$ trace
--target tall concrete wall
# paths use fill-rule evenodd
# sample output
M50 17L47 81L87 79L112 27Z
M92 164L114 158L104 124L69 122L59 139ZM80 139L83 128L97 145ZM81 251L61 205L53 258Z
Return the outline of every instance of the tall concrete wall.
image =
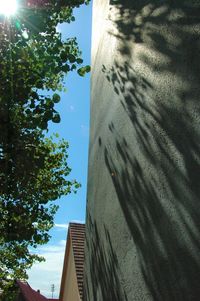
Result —
M130 0L111 1L105 0L94 0L93 23L92 72L91 103L91 121L86 236L85 285L85 301L153 300L180 301L200 300L200 114L200 1Z

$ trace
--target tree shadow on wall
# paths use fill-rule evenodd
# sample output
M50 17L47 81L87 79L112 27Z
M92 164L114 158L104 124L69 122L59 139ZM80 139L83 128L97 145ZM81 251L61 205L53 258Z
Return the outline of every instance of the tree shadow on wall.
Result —
M138 256L144 280L154 300L180 301L199 300L200 292L200 155L200 139L199 120L200 105L199 98L200 50L199 35L200 29L198 24L200 20L199 1L112 1L112 5L117 11L117 15L113 21L118 30L117 38L121 43L119 49L121 59L116 58L112 69L103 66L102 70L108 80L112 85L132 128L132 134L128 138L118 131L117 124L113 119L108 126L110 133L110 141L100 146L104 148L105 163L110 174L123 212L137 249ZM134 68L134 53L130 41L134 41L135 45L140 44L142 51L138 54L138 58L145 71ZM109 146L112 142L117 152L117 156L113 156ZM160 59L154 59L155 53ZM133 62L130 62L130 54L133 58Z
M121 300L128 301L125 293L122 289L120 282L120 270L115 252L113 249L110 236L108 231L104 225L104 235L100 237L97 228L96 222L93 221L90 214L87 212L87 225L89 225L87 230L88 234L86 238L86 249L90 250L89 258L90 264L88 265L90 269L86 274L84 286L84 300L103 300L108 301ZM92 278L89 282L87 276L91 274ZM92 291L89 293L90 288Z

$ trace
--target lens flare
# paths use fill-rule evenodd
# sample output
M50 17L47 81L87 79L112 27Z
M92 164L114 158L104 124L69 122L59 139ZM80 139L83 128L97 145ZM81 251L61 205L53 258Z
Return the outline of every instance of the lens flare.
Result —
M10 16L14 14L15 14L15 13L17 9L17 1L15 0L0 0L0 15L4 15L9 17Z

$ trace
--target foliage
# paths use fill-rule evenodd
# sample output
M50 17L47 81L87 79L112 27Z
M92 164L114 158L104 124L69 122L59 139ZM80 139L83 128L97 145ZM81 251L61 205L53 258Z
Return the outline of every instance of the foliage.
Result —
M19 10L17 15L9 19L1 17L0 24L0 214L1 218L0 233L0 287L4 287L4 291L8 290L12 280L19 278L26 279L26 270L37 260L43 260L38 256L31 253L29 247L36 248L37 244L45 244L49 239L48 231L53 225L53 217L58 207L51 202L76 190L80 185L75 181L70 181L66 178L70 172L67 162L67 153L68 143L63 140L55 142L55 137L48 138L44 137L50 121L60 123L60 116L55 107L60 100L60 96L55 92L64 90L64 81L68 72L75 70L82 76L91 70L89 66L78 67L83 63L76 39L72 37L63 42L61 34L56 31L58 23L74 21L73 8L87 2L81 1L34 1L20 0L19 5Z

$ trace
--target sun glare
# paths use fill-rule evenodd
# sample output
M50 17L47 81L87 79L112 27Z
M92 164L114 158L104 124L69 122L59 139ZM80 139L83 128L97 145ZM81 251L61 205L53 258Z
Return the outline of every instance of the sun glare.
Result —
M16 0L0 0L0 15L2 15L2 14L9 17L10 16L14 14L15 14L17 8L17 4Z

